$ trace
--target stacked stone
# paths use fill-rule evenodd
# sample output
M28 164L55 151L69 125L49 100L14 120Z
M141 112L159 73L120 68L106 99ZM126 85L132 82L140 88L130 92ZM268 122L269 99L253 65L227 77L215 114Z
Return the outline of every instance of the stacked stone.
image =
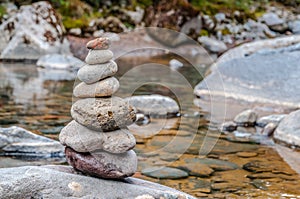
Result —
M121 98L111 96L119 89L119 82L113 75L117 72L118 68L116 63L112 61L113 53L109 50L110 42L108 38L98 38L87 43L87 48L90 49L88 54L85 60L86 64L78 72L78 77L82 82L75 87L73 91L74 96L78 99L72 106L71 111L71 115L73 119L67 126L63 128L59 136L60 142L67 147L65 149L66 158L69 164L77 170L89 175L103 178L120 179L133 175L137 167L137 158L135 153L132 149L136 143L134 137L126 127L134 122L136 117L134 110L126 101Z

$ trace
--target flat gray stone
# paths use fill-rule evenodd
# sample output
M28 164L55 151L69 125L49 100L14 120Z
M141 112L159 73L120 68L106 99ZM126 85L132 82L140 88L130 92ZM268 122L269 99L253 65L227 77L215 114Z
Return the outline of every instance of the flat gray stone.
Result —
M87 84L91 84L96 82L107 77L112 76L117 72L118 68L117 64L114 61L110 60L109 62L102 64L89 65L85 65L79 69L78 74L77 74L79 79Z
M76 198L82 198L86 199L91 198L97 198L114 199L118 198L127 199L132 199L144 195L149 195L155 198L159 198L163 197L168 198L193 199L196 198L189 195L168 187L147 181L142 180L135 178L127 178L122 181L107 180L76 174L72 167L66 166L54 166L50 165L41 167L37 166L32 166L9 168L0 169L1 182L0 183L0 198L8 198L12 199L27 198L59 198L63 199Z
M64 157L64 147L57 141L41 136L35 134L31 132L19 127L14 126L7 128L0 128L0 151L3 151L6 155L10 155L26 157L46 158L57 157Z
M260 127L265 127L268 123L272 123L277 124L288 114L273 114L275 115L270 115L262 117L257 120L256 125Z
M238 114L234 119L234 121L237 125L242 126L254 126L257 118L257 114L252 110L247 110L245 111L244 111Z
M89 52L85 60L86 63L89 64L100 64L105 63L109 61L113 58L113 52L109 50L89 50Z
M112 153L123 153L135 147L136 142L134 136L130 133L128 129L122 129L109 132L97 132L89 129L81 125L73 120L67 126L63 128L59 136L59 139L62 144L70 147L78 152L91 152L97 150L103 150Z
M179 112L179 107L176 101L169 97L155 94L151 95L142 95L125 98L125 100L128 100L129 104L136 108L138 113L139 112L148 115L160 117L162 116L169 117L176 116Z
M119 88L119 81L114 77L109 77L98 82L91 84L87 84L83 82L79 84L74 88L73 93L74 96L80 98L88 98L101 97L105 97L112 96Z
M221 171L234 170L239 168L240 167L236 164L235 163L223 160L208 158L187 158L183 159L186 165L193 164L201 164L209 166L211 168L216 171Z
M177 179L184 178L188 177L188 173L182 170L176 168L166 167L152 167L144 169L141 171L143 175L145 175L149 177L161 179Z
M41 56L38 60L36 64L41 67L48 69L53 69L68 70L72 71L75 70L77 70L86 63L83 62L79 59L71 55L61 54L46 54L48 55Z
M295 111L286 116L279 124L275 131L274 135L274 139L279 140L277 141L283 142L289 145L300 147L300 110L296 110L298 111Z
M77 100L71 107L71 114L72 118L82 125L92 130L99 131L111 131L116 130L120 128L125 127L133 123L136 119L136 115L133 109L126 101L121 98L117 97L110 98L89 98Z
M206 36L201 36L203 37L199 37L198 40L204 47L205 48L211 52L216 53L221 53L227 50L227 47L224 42L216 40L217 39L210 38Z
M97 151L89 153L79 153L68 147L66 147L65 154L66 154L66 158L69 164L74 168L86 174L97 177L103 178L118 179L122 179L131 176L136 172L137 166L137 157L134 151L132 150L119 154L113 154L103 151Z

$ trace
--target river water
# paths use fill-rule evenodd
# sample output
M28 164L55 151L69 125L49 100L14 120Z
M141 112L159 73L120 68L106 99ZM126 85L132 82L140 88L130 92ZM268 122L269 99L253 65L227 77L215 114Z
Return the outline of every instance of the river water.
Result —
M116 95L123 97L134 95L155 93L170 96L179 102L181 110L181 116L176 118L151 118L151 123L143 126L133 125L129 127L136 137L137 143L135 150L138 155L139 163L136 177L160 183L183 191L200 198L300 198L300 176L282 158L275 149L275 144L267 138L259 138L260 141L232 139L217 130L215 121L212 121L210 113L205 111L207 107L199 108L194 105L193 87L202 79L201 74L205 72L205 67L200 68L200 72L185 62L183 67L170 69L168 65L169 56L150 59L145 59L141 62L134 63L130 60L118 60L119 70L117 77L120 81L121 86L119 91ZM17 63L13 64L0 64L0 127L6 127L15 125L57 140L59 132L71 119L69 110L72 104L72 91L74 84L74 73L41 69L31 64ZM159 167L173 167L188 170L193 170L188 177L180 179L158 179L145 176L141 171L147 168L156 168ZM36 161L24 160L13 157L0 157L0 167L8 167L26 165L57 164L66 164L61 160L42 160ZM144 65L150 61L157 64ZM255 131L255 129L247 129L247 131ZM176 177L176 172L171 177Z

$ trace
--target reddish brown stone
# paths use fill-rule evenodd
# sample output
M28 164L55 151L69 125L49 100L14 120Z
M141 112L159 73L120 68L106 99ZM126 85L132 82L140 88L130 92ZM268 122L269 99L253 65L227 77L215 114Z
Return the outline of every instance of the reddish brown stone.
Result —
M75 151L69 147L66 147L65 152L68 163L75 169L92 176L103 178L118 179L122 179L131 176L135 173L137 166L137 158L135 152L131 150L125 153L119 154L113 154L106 152L102 151L90 153L80 153Z
M110 45L110 40L108 38L104 37L103 38L99 38L89 41L86 45L87 48L90 49L95 50L99 50L108 49Z

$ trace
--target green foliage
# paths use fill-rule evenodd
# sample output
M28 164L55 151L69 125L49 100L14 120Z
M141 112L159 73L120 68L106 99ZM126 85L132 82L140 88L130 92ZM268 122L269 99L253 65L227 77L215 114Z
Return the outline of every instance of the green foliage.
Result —
M0 5L0 20L6 13L6 8L4 6Z

